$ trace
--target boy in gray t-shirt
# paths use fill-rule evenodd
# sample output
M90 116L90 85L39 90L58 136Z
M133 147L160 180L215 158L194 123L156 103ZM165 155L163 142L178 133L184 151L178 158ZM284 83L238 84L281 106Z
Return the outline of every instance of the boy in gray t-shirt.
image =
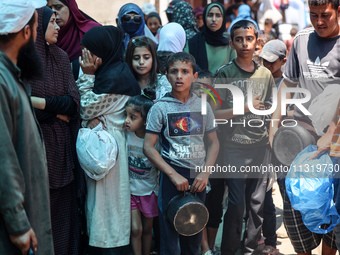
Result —
M168 61L167 77L172 87L172 92L167 94L161 99L150 109L147 120L146 133L144 143L144 153L149 159L161 172L158 202L159 206L159 217L161 234L161 254L198 254L202 236L202 232L193 236L183 236L179 235L171 224L166 219L166 208L171 199L178 194L182 194L189 189L193 192L204 202L205 196L205 188L207 184L210 173L208 167L214 165L219 149L219 144L216 133L216 128L213 124L214 116L209 104L207 104L207 115L201 115L201 101L194 93L190 93L191 83L195 81L197 77L195 59L188 53L181 52L172 55ZM155 146L158 136L160 136L162 151L161 155L156 151ZM194 178L190 177L191 170L204 169ZM206 134L208 142L205 147L202 139ZM181 253L178 249L178 242L180 242Z

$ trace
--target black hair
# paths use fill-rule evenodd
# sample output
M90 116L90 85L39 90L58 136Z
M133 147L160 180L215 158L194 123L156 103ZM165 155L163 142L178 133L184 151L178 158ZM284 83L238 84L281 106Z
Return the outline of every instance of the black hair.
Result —
M339 6L339 0L308 0L308 5L310 6L314 6L325 5L329 3L331 3L332 7L335 11L337 11Z
M258 30L256 26L252 21L246 20L241 20L237 22L232 26L232 27L230 31L230 37L233 42L234 36L235 29L236 30L241 28L248 29L253 29L256 39L258 38Z
M149 87L146 87L143 91L142 95L138 95L133 97L128 100L125 106L126 107L130 106L129 107L133 108L133 110L140 113L142 118L145 123L146 121L148 112L153 105L155 103L153 102L156 98L156 91Z
M139 47L146 47L150 52L152 56L152 64L150 80L150 85L154 87L156 86L157 76L158 71L159 73L159 63L156 51L156 47L154 42L149 38L145 36L139 36L132 38L129 42L126 50L125 61L128 65L130 69L137 81L138 81L138 76L136 72L134 70L132 66L132 62L133 58L134 50Z
M229 16L234 14L233 11L238 9L240 5L241 7L242 3L236 3L234 4L229 6L226 10L226 15Z
M0 42L4 43L8 43L9 42L17 36L17 35L21 30L19 32L7 34L5 35L0 35ZM27 25L29 25L32 31L32 35L33 33L33 27L37 17L36 18L35 11L32 16L28 22L24 27Z
M267 18L266 20L265 18L265 25L269 24L267 25L273 25L273 20L271 18Z
M213 72L212 74L209 70L200 70L202 71L198 71L198 78L214 78Z
M146 24L149 18L156 17L159 21L161 26L162 26L162 22L160 17L158 13L156 12L152 12L148 14L146 19L145 22Z
M185 52L177 52L179 53L175 53L170 56L167 61L167 71L169 71L169 66L178 61L189 63L191 64L193 70L193 74L195 74L197 69L195 58L190 54Z

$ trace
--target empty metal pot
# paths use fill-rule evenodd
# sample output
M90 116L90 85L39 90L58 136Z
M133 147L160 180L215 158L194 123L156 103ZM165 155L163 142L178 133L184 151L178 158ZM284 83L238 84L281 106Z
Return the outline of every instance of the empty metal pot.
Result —
M207 223L209 218L209 213L206 207L202 201L198 197L191 193L185 192L186 193L175 196L169 203L166 210L166 216L168 220L174 227L176 231L180 234L184 236L192 236L198 233L203 230Z

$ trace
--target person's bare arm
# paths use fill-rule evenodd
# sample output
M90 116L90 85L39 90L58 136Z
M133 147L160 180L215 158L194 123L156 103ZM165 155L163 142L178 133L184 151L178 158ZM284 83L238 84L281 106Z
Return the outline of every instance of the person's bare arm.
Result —
M317 141L317 145L318 149L309 159L313 159L319 156L319 155L329 151L330 150L332 138L337 125L338 111L340 105L340 101L339 101L331 122L326 133Z
M159 153L155 148L155 147L157 140L158 135L156 134L150 133L146 133L145 135L143 148L143 152L147 158L151 161L152 164L169 177L169 178L176 187L178 191L187 191L189 188L189 183L187 179L178 173L167 163L164 160Z
M295 87L298 85L288 85L288 84L284 79L282 83L281 83L277 98L277 107L273 114L272 115L272 120L277 120L277 119L281 120L282 116L281 111L281 99L282 89L290 87ZM270 145L272 148L273 144L273 140L274 136L277 131L279 127L279 121L271 121L269 132L269 139ZM291 99L293 96L293 94L291 93L287 93L286 98L287 99Z
M204 169L209 169L209 167L214 165L219 151L219 141L217 137L216 131L207 134L208 141L207 154ZM198 174L193 183L191 187L191 192L202 192L206 186L210 175L210 171L205 171L207 172L202 172Z
M234 114L233 115L233 110L232 108L226 109L221 109L221 105L218 101L217 106L212 107L216 119L231 119L236 116L239 116ZM260 95L258 95L253 98L253 104L255 109L259 110L263 110L264 108L264 102L260 100ZM244 113L250 112L248 105L248 103L247 101L244 105Z
M35 97L37 96L31 96L31 100L32 104L33 107L38 109L40 110L44 110L46 105L46 101L45 98Z

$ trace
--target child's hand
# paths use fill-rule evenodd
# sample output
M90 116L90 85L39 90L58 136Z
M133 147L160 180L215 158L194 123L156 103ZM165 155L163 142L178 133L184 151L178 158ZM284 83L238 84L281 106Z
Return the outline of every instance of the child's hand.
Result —
M88 120L87 127L88 128L92 129L94 128L99 124L102 122L97 118L95 118L93 119L89 121ZM105 129L106 131L106 129L103 123L102 123L104 131Z
M91 53L90 51L85 48L83 49L82 50L82 55L83 59L82 61L80 56L79 59L79 63L82 69L83 73L91 75L94 75L96 71L102 63L102 59L92 54Z
M205 188L207 185L210 173L208 172L202 172L198 174L193 183L191 186L191 192L202 192Z
M261 95L256 95L258 96L253 97L252 104L253 102L253 107L258 110L264 110L265 108L264 102L260 100ZM245 112L250 112L248 104L248 101L245 105Z
M169 178L176 187L178 191L186 191L190 188L188 180L181 175L176 172L174 172L174 174Z

